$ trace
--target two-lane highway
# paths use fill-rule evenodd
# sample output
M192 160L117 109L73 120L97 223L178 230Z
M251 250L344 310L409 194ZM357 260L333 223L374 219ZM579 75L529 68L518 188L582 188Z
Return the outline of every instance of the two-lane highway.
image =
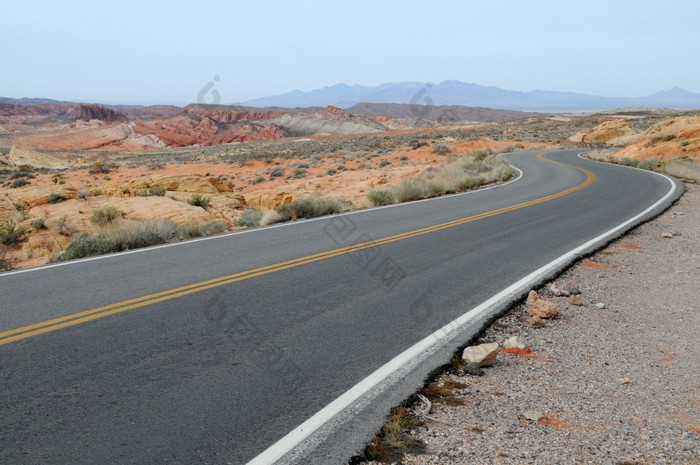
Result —
M538 155L534 153L508 154L508 159L524 173L515 181L492 189L267 228L0 275L0 464L161 463L173 464L270 462L280 456L288 463L341 463L359 450L391 408L419 385L426 373L471 336L488 317L481 315L440 340L430 335L517 282L521 283L499 305L522 294L527 286L558 270L575 257L556 260L574 249L589 250L669 206L682 192L682 185L657 174L582 160L571 150ZM402 358L418 343L432 355L405 365Z

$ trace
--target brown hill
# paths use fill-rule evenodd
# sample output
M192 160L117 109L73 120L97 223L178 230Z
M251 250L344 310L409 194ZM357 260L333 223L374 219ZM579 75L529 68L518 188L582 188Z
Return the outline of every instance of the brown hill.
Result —
M346 110L357 114L390 116L396 118L423 119L441 121L470 121L487 122L516 120L547 116L542 113L538 113L463 106L457 105L422 105L400 104L366 103L359 103Z

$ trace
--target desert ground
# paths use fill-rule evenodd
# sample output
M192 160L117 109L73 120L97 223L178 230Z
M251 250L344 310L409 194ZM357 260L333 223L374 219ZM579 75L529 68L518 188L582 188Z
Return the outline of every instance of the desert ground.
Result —
M355 115L332 107L309 114L262 113L251 111L229 111L194 108L173 115L172 108L155 108L156 117L124 122L129 119L99 108L82 108L82 113L107 120L72 120L60 119L31 115L1 116L0 124L0 223L3 227L0 257L3 271L47 264L61 255L73 240L84 234L98 235L108 228L167 220L188 231L167 240L234 230L259 224L260 215L305 198L342 200L342 210L371 207L370 191L392 188L404 180L418 177L462 155L577 147L597 150L595 156L657 169L692 178L700 152L700 117L693 113L635 110L589 115L549 115L511 121L473 122L450 122L449 126L384 117ZM232 141L222 135L254 131L245 125L262 123L274 117L285 136L261 140ZM258 136L270 127L256 126ZM303 136L289 136L292 127ZM143 127L160 128L147 134Z

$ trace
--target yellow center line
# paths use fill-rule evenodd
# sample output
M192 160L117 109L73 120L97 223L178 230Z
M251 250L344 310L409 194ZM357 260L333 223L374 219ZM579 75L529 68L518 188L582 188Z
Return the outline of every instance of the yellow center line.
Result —
M0 333L0 346L6 344L108 316L222 286L332 258L454 227L557 199L587 187L595 182L596 178L595 174L586 169L548 159L539 154L538 158L545 161L572 168L584 172L587 177L583 183L563 191L533 200L460 219L391 236L344 247L225 276L104 306L26 326Z

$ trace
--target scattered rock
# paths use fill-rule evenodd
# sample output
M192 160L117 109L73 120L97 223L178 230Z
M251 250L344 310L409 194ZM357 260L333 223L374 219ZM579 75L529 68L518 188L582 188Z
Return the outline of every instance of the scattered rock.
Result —
M521 413L522 417L526 419L526 420L535 421L535 422L540 420L541 419L546 417L540 412L532 410L528 410Z
M595 304L596 308L601 309L605 309L606 307L605 303L597 303Z
M558 288L556 284L557 283L552 283L549 288L549 292L554 296L568 296L571 294L567 290Z
M462 357L467 363L475 363L480 367L485 367L493 365L498 354L499 346L496 342L467 347L463 352Z
M505 341L503 344L503 348L508 349L518 348L519 349L525 349L526 345L520 340L518 336L513 336Z
M559 312L554 303L543 299L538 295L536 291L531 290L528 296L527 303L529 314L538 316L545 319L554 318L558 315Z
M583 299L582 295L578 294L579 295L574 295L571 299L571 304L574 305L579 306L583 305Z
M624 385L629 383L630 382L630 378L626 377L624 377L619 379L615 382L619 385Z
M484 372L481 368L477 363L472 362L467 364L464 371L468 374L475 376L483 376Z
M532 315L529 322L531 327L534 328L542 328L546 326L546 325L543 319L536 315Z
M670 228L668 232L673 236L681 236L681 232L678 230L674 228Z
M673 234L668 232L665 232L661 234L662 237L667 238L672 238L673 236Z
M576 287L565 287L566 291L570 293L570 295L577 295L581 294L581 290Z

